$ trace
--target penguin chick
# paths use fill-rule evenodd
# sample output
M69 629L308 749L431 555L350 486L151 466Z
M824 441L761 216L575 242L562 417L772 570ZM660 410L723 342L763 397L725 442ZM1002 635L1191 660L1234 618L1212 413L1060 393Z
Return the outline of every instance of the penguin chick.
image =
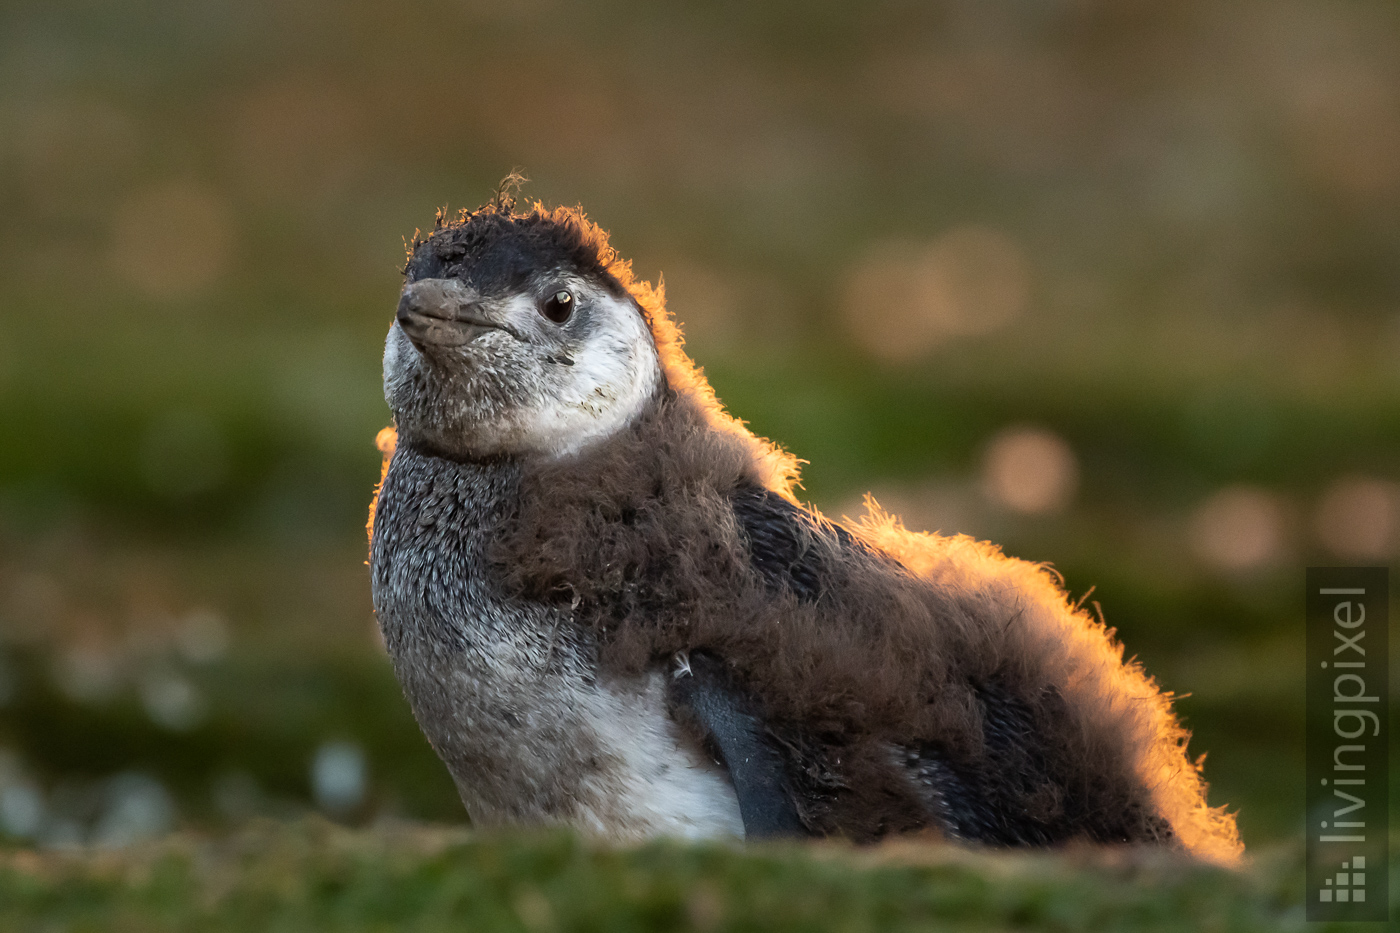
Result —
M1206 806L1204 785L1170 701L1102 626L1070 603L1050 571L969 539L911 533L875 506L858 522L837 525L794 500L795 461L726 414L687 356L660 292L636 280L599 229L576 210L516 209L500 197L412 244L401 301L385 347L385 391L398 431L372 511L370 563L374 604L394 666L417 720L454 778L470 816L479 823L554 823L625 840L659 835L839 835L862 842L919 830L982 844L1162 843L1228 863L1241 851L1232 816Z

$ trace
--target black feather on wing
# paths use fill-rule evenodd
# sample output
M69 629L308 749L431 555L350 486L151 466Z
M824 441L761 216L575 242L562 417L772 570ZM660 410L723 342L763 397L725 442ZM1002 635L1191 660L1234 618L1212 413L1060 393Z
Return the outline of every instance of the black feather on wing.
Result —
M753 566L774 589L788 589L805 601L816 601L831 579L830 548L821 546L822 539L832 542L841 550L862 548L856 539L840 526L824 521L772 491L759 486L745 485L735 490L731 500L736 520L749 545Z

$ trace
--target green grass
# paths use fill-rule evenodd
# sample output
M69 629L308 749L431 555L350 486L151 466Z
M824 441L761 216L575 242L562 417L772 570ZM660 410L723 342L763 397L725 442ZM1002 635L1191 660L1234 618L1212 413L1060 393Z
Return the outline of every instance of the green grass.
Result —
M485 930L548 931L752 930L951 931L1026 929L1061 931L1274 931L1303 928L1300 848L1288 847L1260 851L1242 872L1213 868L1159 852L990 853L915 840L863 850L834 844L738 846L661 842L628 849L602 848L567 835L495 835L399 824L357 831L310 819L295 824L257 823L236 834L214 839L183 835L130 850L0 854L0 927L6 930L122 931Z

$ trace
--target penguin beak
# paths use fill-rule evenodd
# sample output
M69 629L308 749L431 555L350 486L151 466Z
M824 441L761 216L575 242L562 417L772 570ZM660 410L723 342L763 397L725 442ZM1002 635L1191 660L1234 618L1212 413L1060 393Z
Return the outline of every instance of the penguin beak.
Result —
M457 279L430 279L412 282L403 289L396 313L397 322L406 335L419 350L463 346L488 330L505 328L486 317L477 294Z

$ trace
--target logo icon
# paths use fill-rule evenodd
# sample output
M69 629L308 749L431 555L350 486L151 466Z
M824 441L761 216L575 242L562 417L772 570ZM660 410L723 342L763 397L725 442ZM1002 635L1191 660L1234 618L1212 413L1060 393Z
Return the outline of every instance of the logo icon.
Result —
M1341 871L1335 874L1335 878L1326 879L1323 887L1319 889L1319 900L1324 903L1345 902L1362 902L1366 901L1365 874L1366 861L1364 856L1356 856L1349 860L1341 862Z

